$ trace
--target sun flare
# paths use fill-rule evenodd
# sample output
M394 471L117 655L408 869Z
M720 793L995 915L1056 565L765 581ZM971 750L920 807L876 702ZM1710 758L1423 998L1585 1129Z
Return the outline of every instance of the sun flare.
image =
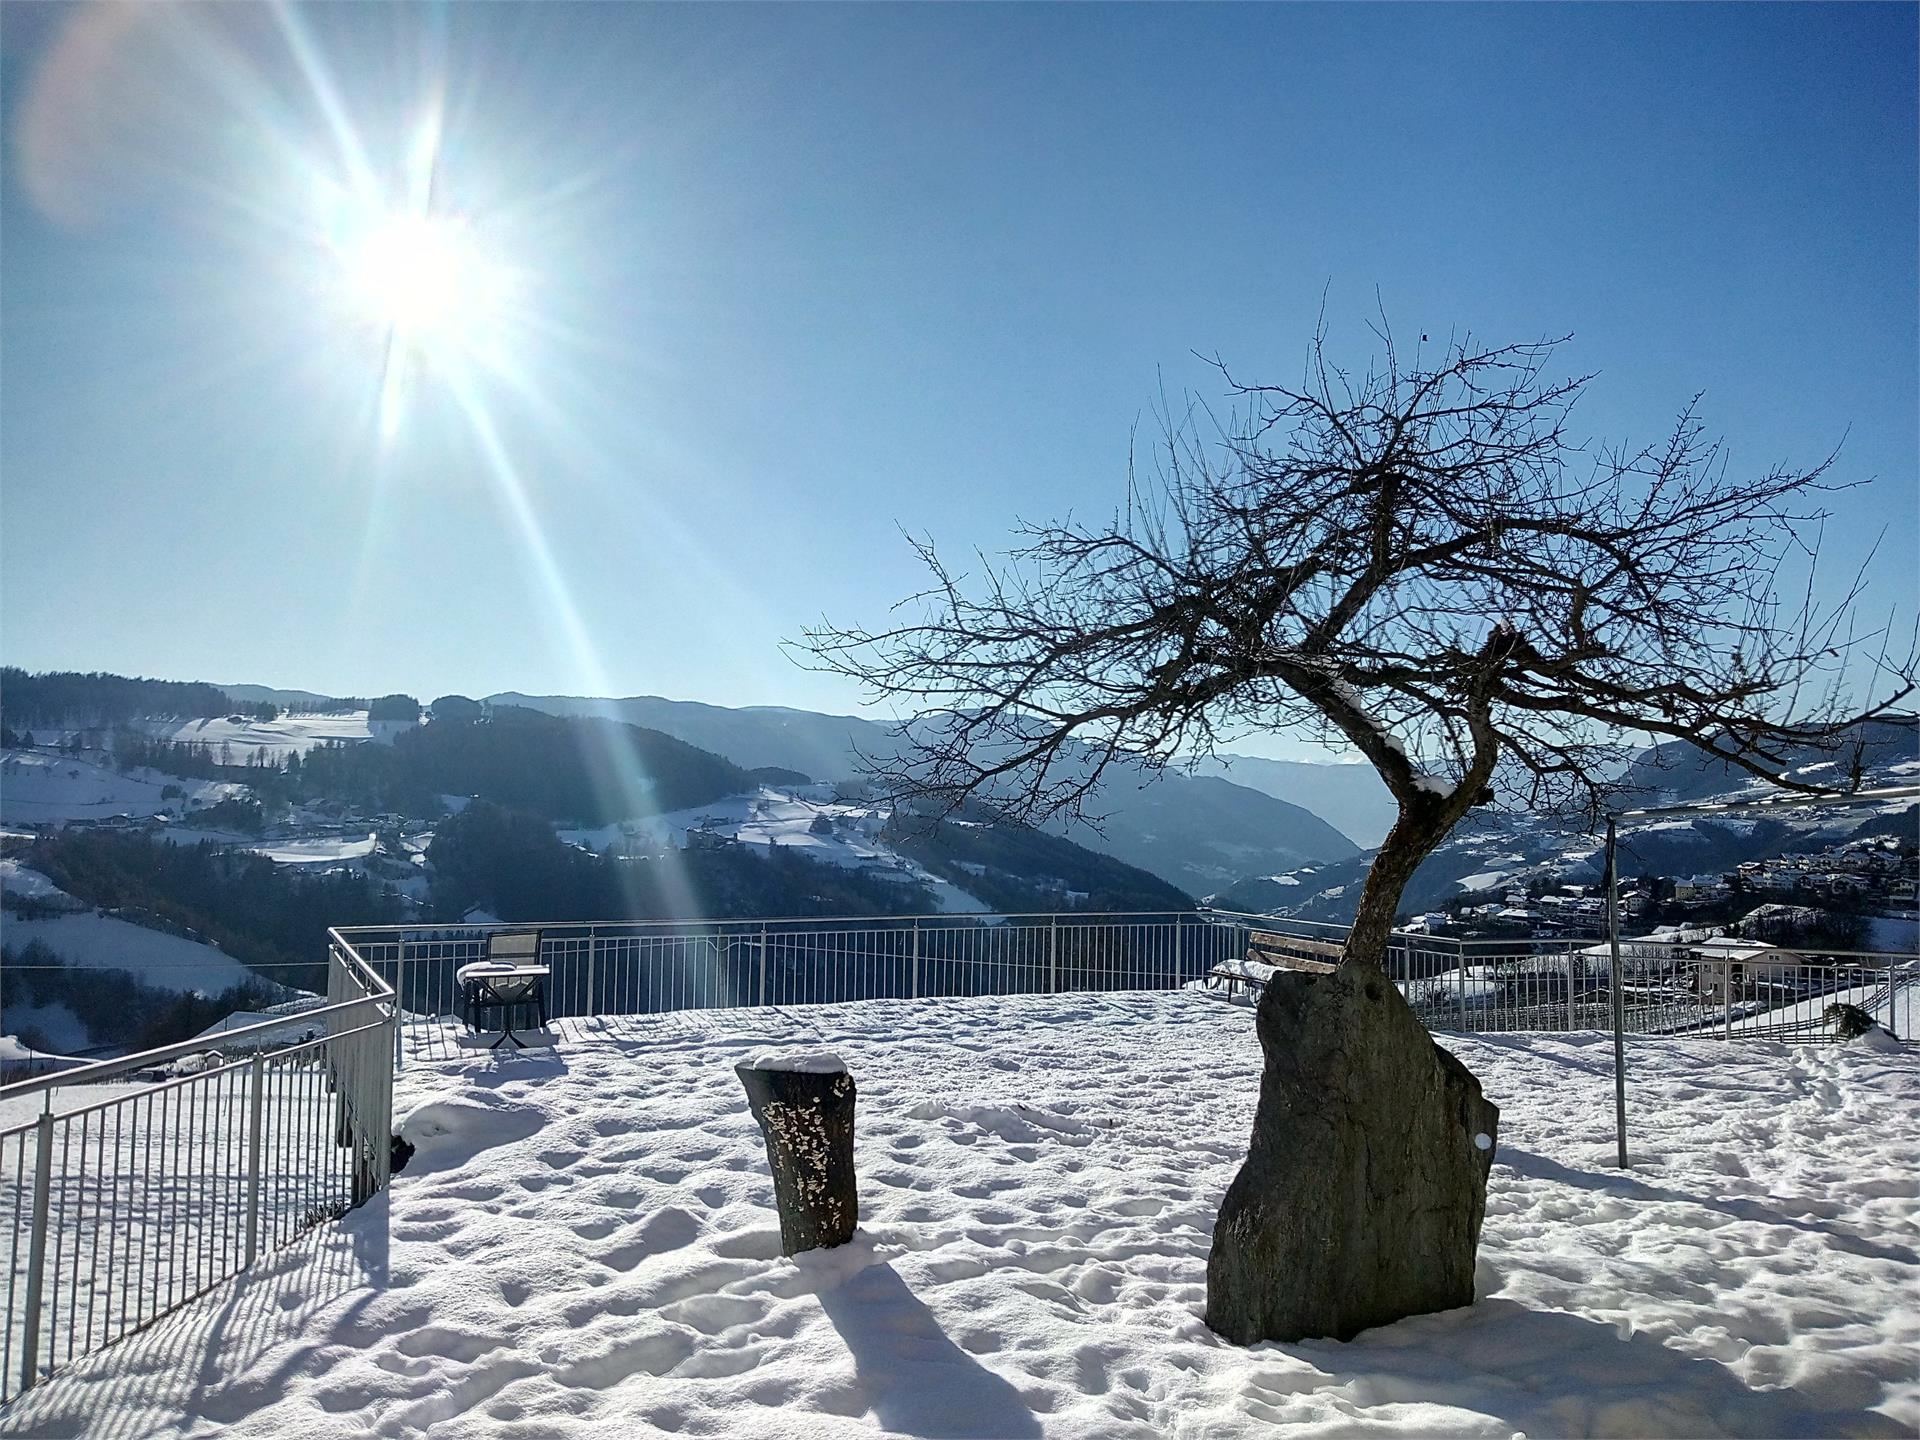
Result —
M485 328L498 299L489 268L467 228L455 219L400 212L379 218L344 248L341 258L349 303L362 321L392 332L396 341L427 352L462 347Z

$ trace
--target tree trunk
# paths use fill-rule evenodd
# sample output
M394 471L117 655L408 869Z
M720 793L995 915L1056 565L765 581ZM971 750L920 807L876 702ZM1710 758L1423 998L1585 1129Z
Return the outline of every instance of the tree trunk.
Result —
M1439 801L1429 804L1402 804L1399 816L1369 868L1343 958L1348 963L1383 967L1404 890L1421 862L1434 850L1455 823Z
M752 1113L762 1130L772 1176L784 1255L845 1244L852 1238L859 1218L854 1159L855 1084L836 1058L825 1056L784 1057L756 1052L736 1067Z

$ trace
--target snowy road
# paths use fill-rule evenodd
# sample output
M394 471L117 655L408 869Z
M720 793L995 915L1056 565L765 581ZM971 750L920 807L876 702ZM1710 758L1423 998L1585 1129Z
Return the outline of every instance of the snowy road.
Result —
M1298 1435L1908 1435L1920 1421L1919 1053L1632 1039L1633 1173L1612 1171L1610 1056L1605 1036L1503 1036L1451 1040L1504 1109L1475 1306L1335 1342L1234 1349L1199 1322L1213 1212L1245 1146L1259 1063L1249 1011L1197 995L1029 997L681 1014L577 1023L555 1056L466 1056L406 1069L397 1108L421 1150L389 1195L139 1337L72 1367L5 1417L14 1431L38 1435L569 1436L1242 1436L1287 1424ZM731 1063L768 1041L831 1045L858 1079L862 1238L799 1263L779 1258L764 1156Z

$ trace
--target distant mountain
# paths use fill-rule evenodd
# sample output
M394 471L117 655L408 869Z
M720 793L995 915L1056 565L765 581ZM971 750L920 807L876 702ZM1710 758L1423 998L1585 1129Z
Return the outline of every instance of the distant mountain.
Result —
M327 707L336 703L336 697L299 689L286 689L249 684L219 686L237 703L248 704L270 703L284 708L308 710Z
M1714 758L1692 742L1675 739L1643 750L1628 768L1622 782L1639 793L1638 804L1651 805L1690 802L1747 790L1764 791L1765 783L1747 771ZM1865 772L1886 772L1903 762L1920 762L1920 717L1898 716L1874 720L1852 728L1844 742L1832 748L1794 747L1786 753L1788 777L1805 783L1846 788L1856 764ZM1908 771L1909 782L1920 777Z
M1350 840L1310 811L1226 780L1171 771L1136 787L1117 779L1100 792L1093 804L1106 814L1098 829L1084 824L1045 827L1159 876L1195 894L1207 894L1245 874L1289 870L1303 864L1343 859L1360 853Z
M1725 873L1745 861L1767 859L1872 833L1914 834L1914 807L1893 803L1884 811L1812 807L1774 812L1657 816L1621 823L1621 873L1675 877ZM1403 895L1401 915L1414 915L1470 893L1497 900L1507 888L1540 879L1558 883L1594 883L1601 878L1600 838L1584 822L1477 810L1416 870ZM1304 920L1349 921L1368 867L1364 856L1277 875L1250 872L1211 897L1223 908L1281 914ZM1745 771L1713 759L1688 742L1672 742L1641 751L1622 776L1638 792L1619 808L1761 798L1774 791ZM1788 756L1790 773L1810 783L1846 785L1854 757L1861 759L1863 789L1880 789L1920 782L1920 722L1896 718L1860 726L1836 752L1808 748Z
M829 715L780 707L733 708L645 695L616 699L567 696L529 696L514 691L487 696L486 703L531 708L555 715L603 717L658 730L711 751L749 769L772 766L803 773L819 781L849 779L856 770L855 747L870 750L887 746L887 727L859 717Z
M1359 849L1344 834L1304 807L1223 779L1170 771L1137 785L1118 778L1099 794L1094 808L1105 814L1100 826L1049 824L1046 830L1138 867L1189 893L1205 894L1249 873L1264 873L1353 856ZM888 727L866 719L774 707L731 708L646 696L609 699L526 695L512 691L488 697L489 704L519 706L558 715L597 715L655 729L715 752L744 767L781 766L827 781L851 779L859 770L859 754L884 755L897 744Z
M1286 761L1234 754L1221 754L1197 762L1194 775L1215 775L1307 809L1337 828L1341 833L1364 848L1378 846L1397 817L1397 805L1371 764Z

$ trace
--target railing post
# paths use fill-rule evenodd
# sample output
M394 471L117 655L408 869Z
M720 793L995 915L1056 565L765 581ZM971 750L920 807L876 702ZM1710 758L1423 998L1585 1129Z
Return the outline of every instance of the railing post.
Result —
M1566 957L1566 1028L1568 1033L1572 1033L1576 1028L1575 967L1579 952L1569 947Z
M50 1089L37 1127L33 1203L23 1320L23 1351L21 1377L21 1391L31 1388L37 1380L37 1358L44 1283L47 1232L49 1220L51 1158L54 1117L51 1110L52 1093Z
M920 920L915 918L912 925L910 998L919 999L920 987L921 939Z
M596 1002L597 959L599 946L598 926L589 928L587 978L586 992L582 1014L589 1016L599 1014Z
M265 1054L257 1052L251 1060L249 1082L249 1123L247 1183L246 1264L251 1267L257 1254L262 1185L261 1164L263 1133Z
M758 1004L764 1008L767 1003L768 967L768 954L767 950L768 936L767 925L763 922L759 928Z
M375 1162L378 1190L385 1190L391 1182L391 1156L393 1075L389 1070L381 1075L379 1095L381 1102L379 1109L380 1121L375 1143ZM398 1007L396 1003L387 1019L387 1024L398 1032Z
M1050 917L1049 944L1049 980L1048 993L1058 993L1057 953L1058 919L1056 914Z
M1723 1042L1731 1043L1732 1001L1732 961L1730 955L1726 961L1726 966L1723 975Z
M1173 916L1174 933L1173 938L1173 973L1169 989L1179 989L1183 972L1183 940L1184 918L1181 912L1176 911Z

